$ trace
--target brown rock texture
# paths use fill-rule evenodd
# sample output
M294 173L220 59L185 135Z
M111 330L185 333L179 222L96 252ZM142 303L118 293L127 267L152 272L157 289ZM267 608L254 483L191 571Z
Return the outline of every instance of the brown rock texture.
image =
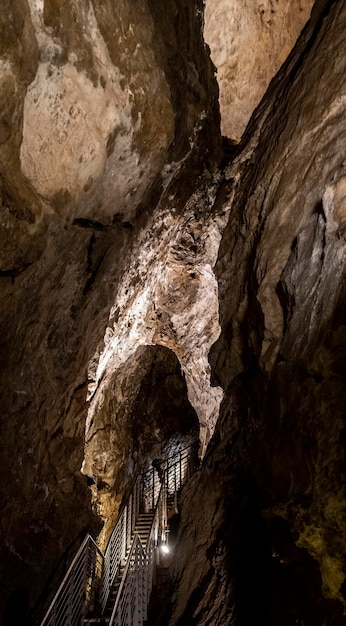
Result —
M178 215L195 186L203 162L211 169L218 155L220 137L216 82L203 40L200 2L181 2L176 7L141 1L127 2L32 0L1 1L1 100L0 157L1 186L0 323L1 351L1 560L0 623L9 624L40 620L43 605L55 590L68 561L87 531L97 536L106 517L109 528L120 501L138 469L171 438L199 428L196 415L188 401L179 363L164 342L154 341L151 335L131 344L118 372L107 372L102 390L98 390L97 363L116 316L116 304L131 306L124 295L126 268L133 267L130 281L144 283L149 263L140 270L141 255L154 254L155 240L150 242L151 227L159 235L166 229L162 216L152 217L161 196L168 220L175 194L175 210ZM144 389L149 376L171 381L171 407L165 424L162 408ZM90 466L88 454L92 434L106 427L92 469L100 487L92 510L90 490L80 468ZM89 400L93 394L95 406L104 393L108 414L98 414L98 423L90 430ZM215 276L208 270L213 287L212 302L217 306ZM204 266L216 260L215 250L205 255ZM101 449L106 438L108 458L103 465ZM98 517L107 494L109 502L106 515ZM137 324L144 324L151 311L146 311ZM130 315L121 310L120 320L130 320ZM86 421L89 433L84 459ZM171 218L170 232L178 233ZM220 330L216 321L211 336ZM143 408L136 395L143 395ZM204 368L208 368L203 347ZM124 404L122 392L129 396ZM174 388L178 397L174 405Z
M162 69L156 61L153 47L154 23L145 2L139 2L135 12L129 6L95 2L80 2L62 3L53 1L32 0L29 4L40 56L35 78L28 88L24 101L23 132L20 154L22 172L41 196L53 203L61 213L82 211L92 217L97 213L98 219L112 218L114 214L114 198L116 194L118 211L132 215L143 193L164 163L167 149L173 139L174 127L174 113L167 81Z
M200 0L158 3L153 0L0 0L1 104L0 138L1 248L0 262L1 464L0 624L37 624L71 556L88 530L105 543L120 504L138 470L200 433L202 465L183 495L180 529L164 611L154 626L235 626L252 624L342 626L345 601L345 293L345 69L344 40L346 10L342 2L317 0L311 20L253 116L239 147L220 139L217 80L203 40L203 6ZM269 39L268 10L275 25L284 25L283 2L261 4L263 37ZM302 4L294 35L277 39L286 47L307 17L308 5ZM82 473L92 475L97 483L90 490ZM289 3L294 14L298 3Z
M223 235L216 270L219 286L221 337L212 350L213 381L226 392L215 433L200 473L187 492L182 512L181 538L175 553L172 594L171 626L186 624L345 624L345 525L346 521L345 466L345 263L346 259L344 186L345 182L344 146L346 129L344 32L346 16L344 3L326 2L315 5L312 20L262 102L234 161L226 170L223 194L229 197L230 218Z
M309 17L314 0L233 0L206 0L204 36L211 49L211 56L216 68L220 94L221 129L223 135L239 141L255 107L259 104L271 80L287 57Z

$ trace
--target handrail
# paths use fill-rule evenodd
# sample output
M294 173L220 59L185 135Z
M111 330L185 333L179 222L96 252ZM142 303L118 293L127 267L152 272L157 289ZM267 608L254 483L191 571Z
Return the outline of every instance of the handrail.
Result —
M157 536L161 530L161 537L155 538L162 540L167 526L167 493L171 492L175 493L180 489L189 477L189 463L193 446L189 446L179 451L158 465L155 472L154 467L140 477L142 490L141 497L142 511L153 511L153 518L147 543L144 549L136 533L132 540L130 552L124 570L113 609L109 626L113 625L116 618L117 625L123 623L118 611L130 611L126 604L126 598L136 592L142 595L141 614L146 612L152 585L152 578L154 563L155 529ZM139 540L144 558L135 560L133 572L134 580L128 581L129 573L132 562L132 555ZM135 585L134 579L141 588L128 590L123 599L125 584L129 587ZM103 598L103 612L105 609L112 582ZM139 619L133 625L142 626L144 620ZM142 586L146 587L146 596L144 600ZM134 489L136 493L137 482ZM125 604L120 605L121 601ZM138 510L135 516L137 518Z
M109 626L120 626L124 624L134 626L142 626L147 617L147 609L152 586L155 557L155 548L161 529L161 539L166 529L167 521L167 493L169 482L169 473L173 467L174 477L174 487L180 489L184 483L185 476L181 465L183 461L187 464L190 454L180 454L177 461L171 466L166 461L166 467L161 479L160 490L156 501L148 539L144 548L137 532L133 538L130 551L122 577L110 619ZM179 462L179 477L176 476L176 466ZM187 473L187 465L184 472ZM135 551L139 550L140 555Z
M146 552L148 552L148 549L150 542L153 538L153 533L156 521L157 521L158 514L159 508L161 502L165 496L164 490L166 486L162 485L161 486L160 492L159 494L153 515L152 523L150 529L150 530L145 548Z
M104 556L91 536L87 534L72 561L40 625L41 626L59 626L63 622L65 626L72 626L75 624L79 624L80 616L76 614L76 609L80 608L82 612L88 594L91 590L91 581L98 555L103 562ZM76 578L79 580L79 592L74 584L68 584ZM80 599L79 606L75 607L75 598L77 594ZM90 545L94 550L94 554L88 554L88 549ZM66 617L61 617L61 613L66 613ZM86 584L90 578L90 585ZM84 568L84 572L79 572Z
M132 506L132 493L126 505L117 521L107 545L100 589L100 599L103 612L107 604L110 591L115 579L119 572L121 564L125 559L128 543L132 533L132 517L130 513ZM128 524L129 519L130 523Z
M141 557L137 554L133 574L137 582L137 587L131 587L131 593L141 594L141 616L137 615L136 622L132 626L143 624L143 617L146 613L152 582L155 560L155 550L160 529L162 535L166 529L167 521L167 497L174 498L174 508L177 504L177 494L190 476L192 467L193 451L197 447L193 444L178 451L166 459L157 462L157 466L139 475L134 479L130 493L125 503L121 508L117 520L110 537L104 554L100 551L93 538L89 534L85 537L56 593L40 626L80 626L81 620L94 597L96 578L99 585L99 597L102 613L105 611L111 589L122 565L125 567L116 602L119 607L120 595L124 593L125 578L129 574L133 550L137 550L138 542L143 553ZM149 536L145 548L135 533L135 526L140 512L151 512L153 517ZM114 604L112 615L117 611ZM123 623L117 622L116 626L123 626ZM129 557L125 557L129 549Z
M160 494L155 509L149 535L146 543L145 550L148 565L147 570L147 601L148 603L151 591L156 557L155 556L155 551L158 547L160 541L159 537L161 523L161 539L162 541L162 536L166 529L167 523L167 496L165 484L162 484ZM160 507L163 510L160 512Z
M122 615L118 613L121 608L120 603L133 596L135 590L137 597L137 604L135 603L133 610L137 612L137 616L131 622L132 626L142 626L144 620L146 616L148 602L152 586L152 578L154 562L153 556L154 550L154 535L155 527L159 522L158 518L160 505L163 501L165 496L165 485L163 484L160 489L155 508L148 538L144 549L138 533L135 533L117 594L110 620L109 626L113 626L117 619L116 626L124 626L121 620ZM141 554L142 559L134 557L137 546ZM131 566L133 566L132 572L133 576L131 580L129 580ZM128 592L124 594L125 585L129 587Z
M124 588L128 580L129 570L138 544L145 559L145 553L139 536L137 532L134 536L122 578L113 609L110 620L109 626L113 625L120 603L123 593Z
M133 483L132 489L126 502L122 508L115 526L106 547L104 559L104 566L101 581L100 601L103 613L107 604L110 591L115 579L119 572L121 565L125 562L126 551L129 549L134 531L136 522L140 509L147 510L154 510L161 485L160 481L156 477L154 467L143 474L139 474Z

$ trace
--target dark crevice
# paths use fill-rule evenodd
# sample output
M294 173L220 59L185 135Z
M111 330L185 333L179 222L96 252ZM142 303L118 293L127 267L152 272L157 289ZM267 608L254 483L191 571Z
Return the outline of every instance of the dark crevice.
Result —
M98 221L96 221L86 218L77 218L73 220L72 225L78 226L78 227L87 229L91 229L95 231L102 231L109 230L112 226L120 224L124 228L128 229L132 229L133 225L129 222L123 219L123 215L117 212L113 217L112 224L104 224Z
M27 263L23 265L18 267L5 270L0 270L0 277L4 277L6 278L10 277L12 280L12 284L14 284L15 280L15 278L21 274L23 272L29 267L33 264L31 263Z
M99 257L95 260L93 257L94 248L97 241L94 233L92 233L89 242L87 250L87 271L90 275L87 281L83 290L83 295L86 295L90 290L96 279L99 269L106 254L106 250L103 251Z
M82 228L92 229L95 230L102 231L109 228L109 225L106 225L100 222L92 220L85 218L75 218L72 224L78 226Z
M87 388L90 382L94 382L90 379L87 379L87 380L78 385L73 391L70 398L68 406L66 410L66 416L69 412L73 401L77 396L79 392L83 390L87 391Z
M99 260L93 269L89 278L87 281L85 286L83 290L83 295L85 295L89 292L95 281L100 267L104 258L105 254L99 259Z
M92 254L96 238L94 234L93 233L90 238L87 250L87 272L92 274L93 268Z
M127 229L131 229L133 228L133 224L127 221L124 221L123 219L123 215L119 213L115 213L113 217L113 225L118 224L120 223L122 227Z

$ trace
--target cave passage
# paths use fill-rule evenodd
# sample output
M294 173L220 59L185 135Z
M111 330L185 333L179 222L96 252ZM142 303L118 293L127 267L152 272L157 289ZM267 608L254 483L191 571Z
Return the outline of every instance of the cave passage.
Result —
M345 313L346 237L346 60L345 49L346 3L333 0L160 0L0 0L0 364L1 408L0 624L40 624L71 565L108 581L100 594L88 583L74 605L77 612L105 610L121 574L136 580L137 564L159 558L150 611L151 626L341 626L346 622L346 483L345 476L346 336ZM186 481L180 456L196 444L202 459ZM102 567L110 544L116 547L115 568ZM158 546L170 544L174 551L163 555Z

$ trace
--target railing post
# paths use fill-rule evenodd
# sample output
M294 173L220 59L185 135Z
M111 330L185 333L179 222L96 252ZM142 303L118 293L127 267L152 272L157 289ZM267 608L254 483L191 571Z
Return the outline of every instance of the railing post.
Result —
M134 613L133 626L139 626L139 604L140 600L139 587L139 577L140 573L139 550L136 546L135 556L134 579L134 585L135 587L134 591L135 601L135 609Z
M132 626L131 606L131 585L130 587L127 591L125 598L126 606L126 620L124 624L127 626ZM132 577L134 573L130 571L130 577Z
M122 543L121 560L124 561L126 556L127 533L127 516L128 514L127 507L125 507L123 516L122 531Z
M72 613L73 603L72 605L73 597L73 578L69 580L68 589L67 609L66 622L66 626L72 626Z
M129 500L128 507L128 518L129 522L127 528L126 547L126 549L128 549L131 538L132 532L132 501L133 497L131 493Z
M138 483L136 493L136 520L138 516L141 508L140 497L140 481L138 481Z
M148 589L150 584L149 575L150 577L149 564L149 558L151 547L151 537L147 545L147 549L143 555L143 567L142 590L142 602L143 622L147 620L147 605L149 598Z

